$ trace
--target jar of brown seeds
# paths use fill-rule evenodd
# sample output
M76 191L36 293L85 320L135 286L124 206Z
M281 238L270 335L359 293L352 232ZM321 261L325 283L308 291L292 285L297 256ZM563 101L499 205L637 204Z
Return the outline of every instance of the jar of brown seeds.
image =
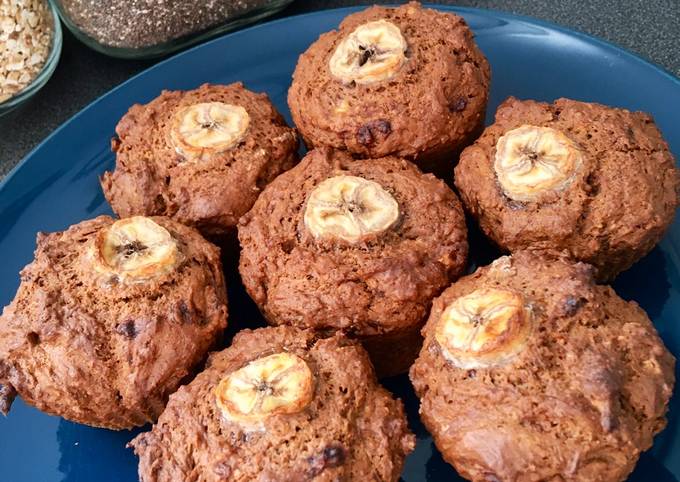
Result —
M51 0L56 7L65 25L82 41L94 49L112 56L126 58L149 58L163 55L260 19L276 12L288 5L293 0Z

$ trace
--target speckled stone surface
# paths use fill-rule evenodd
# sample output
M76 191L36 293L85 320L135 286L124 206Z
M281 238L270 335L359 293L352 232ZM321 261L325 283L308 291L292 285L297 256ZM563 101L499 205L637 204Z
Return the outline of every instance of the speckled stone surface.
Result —
M680 42L680 0L594 0L585 2L580 0L458 0L433 2L507 11L549 21L602 38L619 45L663 67L680 77L680 58L678 54ZM66 32L61 59L53 78L30 103L0 120L0 177L5 174L34 147L57 127L89 103L123 81L158 61L134 61L113 59L90 50ZM353 5L396 2L333 0L298 0L281 13L280 17L324 9Z

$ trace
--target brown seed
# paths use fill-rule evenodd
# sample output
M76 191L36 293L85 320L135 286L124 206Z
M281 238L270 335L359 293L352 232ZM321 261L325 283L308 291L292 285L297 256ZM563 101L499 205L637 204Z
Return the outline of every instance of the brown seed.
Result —
M361 47L359 48L363 50L362 51L361 56L359 62L359 66L364 66L373 55L375 53L370 49L364 49Z

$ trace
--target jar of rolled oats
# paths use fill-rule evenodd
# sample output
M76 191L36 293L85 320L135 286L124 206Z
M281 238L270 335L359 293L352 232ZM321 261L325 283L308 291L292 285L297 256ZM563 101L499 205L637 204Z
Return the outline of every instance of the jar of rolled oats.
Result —
M0 0L0 115L6 114L33 96L50 78L59 60L62 43L61 28L57 13L46 0Z
M50 0L58 11L64 23L75 36L90 47L107 55L124 58L148 58L161 56L271 15L287 6L293 0Z

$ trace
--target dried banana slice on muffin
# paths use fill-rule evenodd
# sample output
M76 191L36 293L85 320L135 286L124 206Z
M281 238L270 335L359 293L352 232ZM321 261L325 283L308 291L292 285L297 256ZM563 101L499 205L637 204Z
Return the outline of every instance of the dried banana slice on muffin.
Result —
M354 243L368 237L382 233L393 226L399 220L399 206L396 200L378 183L356 176L340 175L324 180L310 194L304 214L304 223L308 230L317 238L324 237L338 238L350 243Z
M151 431L141 434L130 443L139 457L139 476L142 481L219 480L243 481L262 480L309 480L398 481L406 455L413 451L415 439L408 428L403 405L378 384L368 357L360 345L339 334L321 340L313 332L287 327L270 327L256 330L243 330L236 335L230 347L212 355L205 370L171 396L167 408Z
M94 270L100 273L110 275L111 279L123 283L141 283L166 274L176 268L181 261L183 256L175 239L165 228L149 218L141 216L136 216L116 221L110 226L98 232L96 241L90 245L89 252Z
M222 102L205 102L190 105L176 112L169 134L171 141L176 151L188 160L202 160L231 149L240 142L246 134L250 123L250 117L246 109L239 105L235 105Z
M3 310L0 323L0 409L6 413L16 392L28 403L48 413L89 425L116 429L131 428L156 420L169 397L203 359L226 327L227 299L218 249L203 239L197 231L164 217L134 217L115 221L105 215L77 224L62 232L39 235L35 258L21 273L21 284L13 302Z
M561 192L572 182L583 163L583 153L577 144L562 132L554 128L525 125L505 133L497 142L494 166L494 171L506 197L516 201L538 201L543 195Z
M259 422L275 414L287 414L299 412L309 404L313 396L313 375L307 363L298 355L282 352L253 360L245 366L223 378L215 389L217 404L224 416L230 420L244 422Z
M459 368L470 369L489 366L512 358L516 352L522 350L531 331L532 325L531 307L526 305L524 298L521 294L511 290L492 288L482 288L459 298L447 307L435 329L435 338L446 358Z
M367 84L386 80L394 76L403 66L406 62L406 52L408 47L400 29L394 23L384 20L378 20L360 25L351 33L344 38L336 48L329 61L329 68L332 75L343 82L350 83Z
M249 210L264 186L297 162L298 137L295 130L289 127L265 94L258 94L245 89L241 82L228 85L204 85L197 89L186 91L166 91L146 105L133 105L116 127L117 136L112 143L116 158L115 170L103 174L101 181L105 196L115 213L122 217L137 215L164 215L200 230L203 235L225 247L229 247L239 218Z
M599 280L611 279L648 253L658 243L673 220L680 197L679 171L665 141L649 115L596 104L560 99L552 104L509 98L497 109L495 121L472 146L466 148L455 171L455 182L466 208L478 221L483 231L502 249L510 252L530 248L568 251L573 258L596 266Z
M419 3L412 2L395 8L373 7L345 18L338 29L324 34L299 57L288 96L288 103L295 123L309 148L325 146L346 150L360 157L375 158L391 155L409 158L425 171L443 172L456 162L458 154L482 131L488 95L490 71L487 60L475 44L472 33L462 18L456 15L422 7Z
M239 268L244 285L270 324L310 328L323 332L342 331L362 341L372 358L380 377L405 372L417 354L421 342L420 329L427 315L431 300L464 270L468 250L465 220L459 201L451 189L431 174L423 174L410 162L392 157L357 161L346 153L329 149L319 149L309 152L299 165L278 178L265 189L251 211L241 219L238 236L242 248Z
M637 304L620 299L610 287L595 284L592 267L560 256L520 251L458 280L434 300L430 317L423 331L426 341L409 374L420 401L420 416L443 456L464 477L470 480L580 480L623 481L631 473L641 452L652 447L653 437L665 427L669 399L673 391L675 359L664 345L646 314Z

